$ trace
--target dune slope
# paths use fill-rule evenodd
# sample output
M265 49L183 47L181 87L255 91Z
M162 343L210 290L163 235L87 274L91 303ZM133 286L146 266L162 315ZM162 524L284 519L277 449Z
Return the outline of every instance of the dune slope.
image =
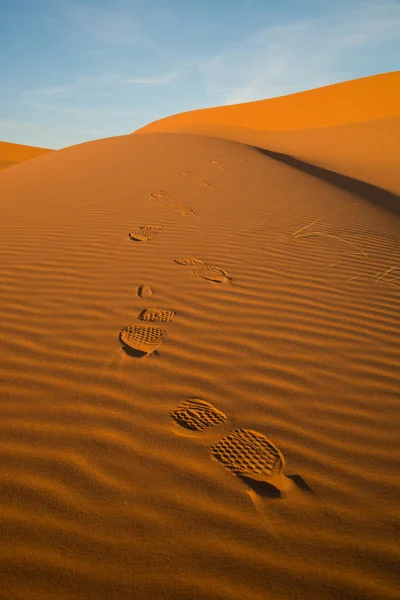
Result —
M107 599L136 598L200 600L396 599L399 580L398 459L400 288L400 217L379 206L241 144L194 135L154 134L113 138L65 149L4 172L0 180L2 235L0 239L0 334L2 353L0 368L0 562L3 599ZM237 478L212 456L209 448L235 428L251 428L267 436L286 457L286 474L300 476L310 489L297 489L278 499L270 488ZM144 325L137 317L146 307L176 311L172 321L161 324L166 333L157 354L141 357L122 349L118 332L127 325ZM197 432L182 428L168 414L190 397L208 401L228 417L225 423ZM173 261L192 256L225 271L231 279L216 284ZM148 242L134 242L127 234L144 225L161 227ZM150 298L136 295L141 284L153 289ZM182 215L169 205L184 205L196 212Z
M393 72L332 85L296 94L254 102L187 112L162 119L139 129L136 133L167 132L193 133L233 140L293 156L311 163L370 183L396 193L400 193L400 91L400 72Z
M48 149L11 143L7 142L0 142L0 170L1 170L14 165L47 153L52 152L52 150Z

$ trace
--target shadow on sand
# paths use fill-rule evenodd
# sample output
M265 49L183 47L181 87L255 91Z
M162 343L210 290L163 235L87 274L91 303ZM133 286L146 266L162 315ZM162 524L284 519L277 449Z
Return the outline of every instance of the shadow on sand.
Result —
M400 216L400 196L384 189L362 181L338 173L303 161L286 154L275 152L254 146L251 147L264 155L295 168L299 170L342 189L343 190L357 195L362 198L395 214Z
M134 349L126 345L123 345L121 349L127 355L131 357L138 358L151 357L156 358L160 358L160 353L156 350L150 353Z
M268 481L261 481L240 475L239 474L239 478L255 492L261 497L272 498L281 498L284 494L280 489L271 483L268 483ZM286 477L295 483L296 487L306 493L315 495L315 493L312 489L300 475L291 475Z

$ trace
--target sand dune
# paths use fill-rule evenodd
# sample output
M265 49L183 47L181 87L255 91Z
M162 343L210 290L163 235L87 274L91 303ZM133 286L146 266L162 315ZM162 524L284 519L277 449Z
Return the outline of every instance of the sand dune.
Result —
M13 166L19 163L52 151L53 150L5 142L0 142L0 170Z
M233 105L190 111L164 118L149 124L135 132L156 132L173 131L177 127L201 124L205 127L211 125L240 126L265 131L287 131L319 128L382 119L399 115L399 93L400 71L397 71L358 79L275 98Z
M136 599L231 600L338 599L377 600L398 598L400 564L398 450L400 369L399 330L400 216L387 207L384 196L364 197L240 143L196 135L157 133L111 138L64 149L2 172L0 185L2 235L0 239L0 329L2 356L0 367L0 462L1 599ZM220 441L242 428L267 437L264 461L285 459L283 474L305 484L278 498L271 486L235 475L236 461L251 470L253 459L239 443L239 457L221 460ZM157 343L156 351L148 355L121 345L120 331L129 327L128 343ZM152 335L139 333L146 326L155 327ZM149 313L161 320L146 324Z
M400 193L400 90L400 71L341 83L287 96L249 103L198 110L171 116L152 123L134 133L170 132L193 133L227 139L290 155L310 163L383 188L396 194Z

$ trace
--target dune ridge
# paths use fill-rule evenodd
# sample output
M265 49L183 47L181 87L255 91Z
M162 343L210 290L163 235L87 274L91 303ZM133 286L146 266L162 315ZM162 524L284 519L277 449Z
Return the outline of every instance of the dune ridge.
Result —
M1 208L0 269L1 280L0 333L3 359L0 366L0 510L2 599L123 598L246 600L329 599L380 600L397 598L399 565L398 401L400 385L399 318L400 215L271 157L245 144L191 134L157 133L105 139L61 150L2 173L0 181ZM285 456L287 475L300 475L313 493L297 490L280 499L261 494L213 459L209 449L231 430L246 427L266 435ZM125 326L141 324L138 315L146 308L168 309L175 313L157 354L138 358L123 350L118 335ZM192 397L212 404L228 418L218 426L192 433L175 423L170 413ZM192 256L225 271L231 279L216 284L174 260ZM134 242L128 234L141 226L161 226L148 242ZM196 210L188 215L173 211L167 204L182 204ZM153 295L143 298L136 293L142 284L151 287Z

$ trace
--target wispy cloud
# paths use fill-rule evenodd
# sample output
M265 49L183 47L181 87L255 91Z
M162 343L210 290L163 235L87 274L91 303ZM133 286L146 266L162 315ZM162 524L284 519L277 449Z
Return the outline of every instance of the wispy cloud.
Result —
M6 119L0 119L0 129L6 131L25 131L27 128L32 129L38 129L38 126L36 124L22 120Z
M57 101L67 98L77 98L83 94L95 94L96 98L101 97L108 97L112 96L116 86L134 85L141 86L161 86L170 84L182 74L183 70L181 69L158 75L151 75L144 77L132 77L120 75L84 76L79 77L74 81L57 86L51 86L43 88L36 88L23 91L22 96L31 100L37 101L41 99Z
M173 71L160 76L150 77L129 77L124 79L120 79L117 83L121 84L141 85L146 86L158 86L167 85L177 78L181 75L181 71Z
M84 31L93 41L104 44L124 46L147 45L151 43L150 37L144 32L143 27L140 21L139 14L135 7L135 3L129 2L123 2L114 0L108 7L91 4L76 0L68 0L65 5L65 11L76 27Z
M29 89L22 92L23 95L31 97L41 98L55 98L70 97L75 94L83 92L89 92L96 91L97 94L102 87L101 86L115 82L115 76L111 75L98 75L94 76L80 76L74 80L64 84L60 85Z
M58 104L54 104L38 101L29 101L29 100L24 103L30 106L45 111L66 114L70 115L78 119L101 118L107 118L107 119L119 117L135 117L139 116L142 117L146 115L143 111L135 110L115 110L107 108L102 109L98 108L76 108Z
M52 97L68 95L73 92L77 89L77 84L70 84L72 85L56 86L52 86L45 88L32 89L24 92L32 96Z
M268 27L258 31L251 37L232 47L212 60L201 64L200 70L208 91L216 96L218 103L232 104L287 94L304 89L322 86L351 77L351 65L372 64L378 49L384 44L399 41L398 53L400 50L400 3L396 0L349 0L345 3L335 4L323 14L313 18L301 19L279 26Z

